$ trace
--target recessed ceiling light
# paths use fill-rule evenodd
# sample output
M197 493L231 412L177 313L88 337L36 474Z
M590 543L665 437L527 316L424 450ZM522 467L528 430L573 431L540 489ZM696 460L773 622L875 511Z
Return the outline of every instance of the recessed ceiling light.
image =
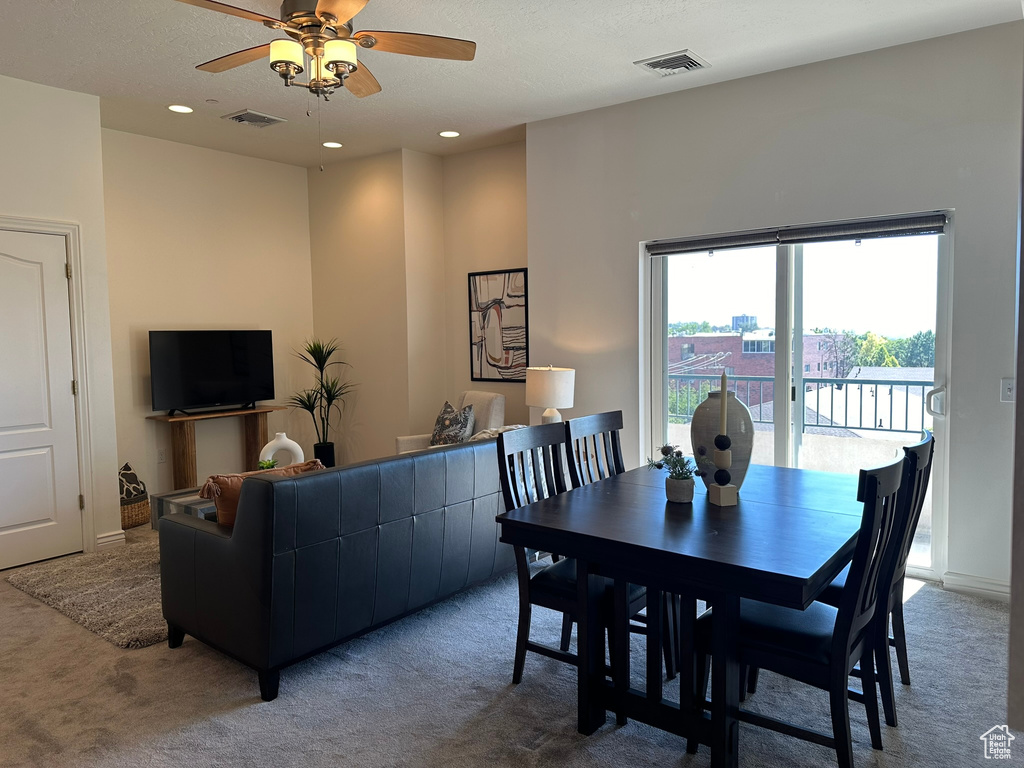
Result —
M185 114L193 112L193 109L187 106L179 105L171 105L167 108L173 112Z
M209 104L219 104L219 100L211 98L204 101Z
M458 131L450 130L440 131L439 136L446 138L453 138L461 136Z
M338 148L342 148L343 144L333 141L327 141L323 142L322 146L333 149Z

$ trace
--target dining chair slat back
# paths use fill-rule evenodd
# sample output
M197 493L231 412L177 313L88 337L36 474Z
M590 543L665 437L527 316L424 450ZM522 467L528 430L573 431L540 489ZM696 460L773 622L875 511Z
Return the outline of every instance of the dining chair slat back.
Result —
M567 449L570 480L574 489L624 472L619 432L623 427L622 410L608 412L572 419L565 423L565 438Z
M497 443L500 466L500 479L506 510L513 510L534 502L567 491L564 469L565 430L561 422L523 428L500 433Z
M899 461L878 469L860 471L857 499L864 504L864 517L843 595L839 602L834 637L847 637L847 653L860 643L870 642L867 637L876 608L883 611L886 606L878 606L878 584L884 563L895 548L892 535L901 511L898 506L899 490L902 479L903 462Z
M900 501L905 508L904 513L897 522L898 528L894 529L894 535L899 543L894 549L892 562L882 565L888 576L888 582L894 587L904 579L910 553L930 483L931 465L934 452L934 436L926 429L924 438L917 444L903 447L905 456Z

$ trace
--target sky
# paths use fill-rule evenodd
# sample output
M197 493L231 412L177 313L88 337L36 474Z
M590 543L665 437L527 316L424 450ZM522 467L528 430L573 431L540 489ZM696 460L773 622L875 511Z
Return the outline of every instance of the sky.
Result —
M804 330L825 327L862 333L872 331L888 338L903 338L924 330L935 330L936 316L938 235L868 239L858 245L851 241L804 245ZM775 246L764 247L668 257L668 323L706 320L713 325L729 325L733 315L755 315L761 327L775 327Z

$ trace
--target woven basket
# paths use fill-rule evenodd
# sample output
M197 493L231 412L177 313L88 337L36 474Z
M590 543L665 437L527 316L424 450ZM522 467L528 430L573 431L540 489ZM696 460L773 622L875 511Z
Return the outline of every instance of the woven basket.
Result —
M134 527L150 522L151 518L150 503L148 497L141 500L131 503L121 505L120 509L122 529L126 529Z

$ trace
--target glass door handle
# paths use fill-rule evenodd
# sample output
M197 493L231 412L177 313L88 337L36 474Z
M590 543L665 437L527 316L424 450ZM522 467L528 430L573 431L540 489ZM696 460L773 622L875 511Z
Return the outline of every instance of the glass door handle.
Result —
M945 416L945 385L941 385L927 392L925 396L925 408L928 414L935 418L943 419ZM936 402L940 405L938 408L932 407Z

